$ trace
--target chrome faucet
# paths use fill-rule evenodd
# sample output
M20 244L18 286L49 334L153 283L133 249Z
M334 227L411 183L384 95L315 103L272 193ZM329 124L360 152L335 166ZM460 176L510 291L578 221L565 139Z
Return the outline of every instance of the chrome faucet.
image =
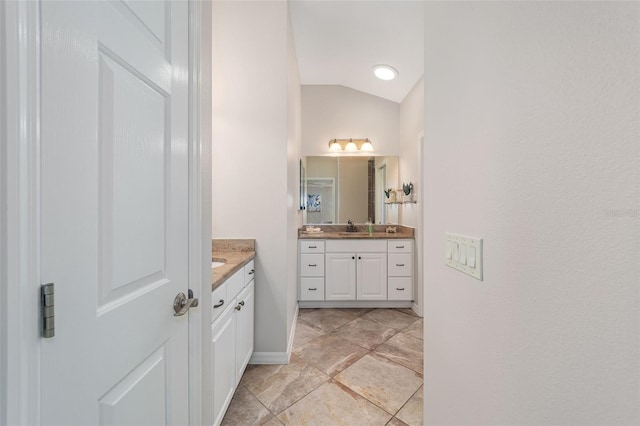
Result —
M357 229L352 220L348 220L347 223L348 223L347 227L346 232L357 232Z

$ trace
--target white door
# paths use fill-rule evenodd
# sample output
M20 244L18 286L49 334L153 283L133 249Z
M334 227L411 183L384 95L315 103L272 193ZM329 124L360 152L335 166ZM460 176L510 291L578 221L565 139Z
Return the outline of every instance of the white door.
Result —
M325 288L325 296L326 300L356 300L356 267L355 254L351 253L341 254L343 253L327 253L325 256L326 269Z
M42 40L41 170L42 190L42 279L55 284L55 337L42 340L42 419L44 424L85 425L156 425L188 423L188 315L174 318L173 299L180 292L187 292L188 264L188 156L188 4L184 1L43 1L41 9Z
M387 300L387 255L384 253L368 253L357 255L357 300Z

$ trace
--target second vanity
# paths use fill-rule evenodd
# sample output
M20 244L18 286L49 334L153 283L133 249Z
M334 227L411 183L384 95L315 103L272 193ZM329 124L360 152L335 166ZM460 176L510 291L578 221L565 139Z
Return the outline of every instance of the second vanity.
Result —
M410 307L413 299L414 241L412 228L399 227L401 232L390 234L379 228L371 236L366 232L345 232L337 226L323 228L323 232L313 233L299 232L299 303L301 308L342 307Z
M214 425L220 425L253 352L254 338L255 272L255 240L212 240L212 278L211 357L212 404Z

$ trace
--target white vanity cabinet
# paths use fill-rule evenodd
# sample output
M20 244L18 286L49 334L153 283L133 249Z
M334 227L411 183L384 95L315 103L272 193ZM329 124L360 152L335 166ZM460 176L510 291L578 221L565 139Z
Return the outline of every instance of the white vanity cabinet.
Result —
M212 292L212 320L211 331L212 381L213 425L219 425L222 420L244 371L253 352L254 332L254 261L252 260L234 274Z
M299 280L300 286L299 299L302 307L350 307L367 306L382 307L386 306L407 307L412 299L413 273L413 240L403 239L340 239L312 240L301 239L299 247Z

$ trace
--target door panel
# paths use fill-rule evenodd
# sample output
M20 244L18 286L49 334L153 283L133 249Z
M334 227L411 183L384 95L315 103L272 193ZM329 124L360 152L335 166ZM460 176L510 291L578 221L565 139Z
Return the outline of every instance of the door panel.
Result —
M123 378L123 380L99 400L100 425L159 425L167 423L166 408L165 400L162 396L166 394L165 389L166 369L165 348L161 347L141 364ZM146 398L151 398L150 402L140 407L139 401Z
M187 293L188 273L188 80L188 2L130 1L42 2L42 156L42 280L55 283L56 336L42 341L42 424L188 424L188 317L173 317L173 298L180 292Z
M378 254L368 253L366 254L358 254L357 267L357 300L387 300L387 254Z
M254 283L252 280L238 297L238 303L244 302L240 309L236 314L238 321L237 325L238 329L237 338L236 381L236 385L238 385L245 369L253 353L254 337Z
M356 269L355 254L339 254L327 253L325 256L326 265L325 288L325 300L355 300L356 296Z
M98 127L99 165L98 218L100 226L98 241L99 249L99 265L100 307L118 300L125 300L134 293L166 281L164 272L166 268L165 245L167 182L169 175L167 156L170 151L170 139L164 130L168 121L167 96L146 84L142 79L100 52L98 70L99 82Z
M214 425L219 425L222 421L225 412L233 396L236 383L236 369L235 371L237 336L237 316L234 308L230 307L211 325L212 383L212 396ZM232 299L230 306L235 306L236 299ZM234 368L227 368L232 365Z

